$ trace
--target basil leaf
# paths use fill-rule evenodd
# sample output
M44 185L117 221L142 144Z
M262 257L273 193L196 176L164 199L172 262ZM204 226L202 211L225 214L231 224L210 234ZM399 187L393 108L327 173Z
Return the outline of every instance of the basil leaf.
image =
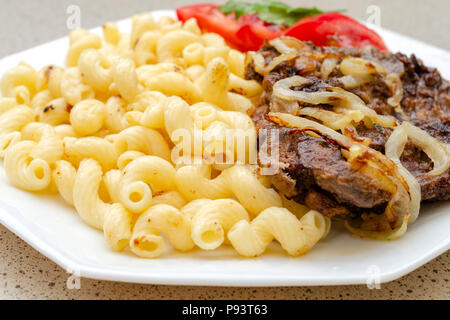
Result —
M255 7L255 11L260 19L266 22L281 25L292 25L298 21L296 17L286 12L286 10L275 8L277 7L258 6L256 3Z

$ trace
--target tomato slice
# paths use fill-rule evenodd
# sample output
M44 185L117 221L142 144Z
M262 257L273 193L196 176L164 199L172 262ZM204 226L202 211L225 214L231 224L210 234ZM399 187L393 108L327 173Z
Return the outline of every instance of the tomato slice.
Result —
M352 47L363 48L370 44L382 50L388 50L382 39L376 32L368 28L357 21L345 15L338 13L326 13L320 15L304 18L284 32L284 35L294 37L303 41L311 41L318 46L329 46Z
M270 40L282 35L282 28L278 26L268 25L262 21L255 15L247 14L236 19L234 14L225 15L218 10L219 6L207 4L196 5L178 8L176 11L179 19L184 22L191 18L196 18L200 28L209 32L219 33L232 47L244 52L252 50L258 50L266 39Z
M237 21L241 22L242 26L237 32L237 36L245 45L246 51L255 51L259 49L263 44L265 40L271 40L278 37L282 35L281 27L272 25L267 25L262 21L257 18L256 15L244 15Z
M244 52L252 50L257 51L265 41L263 40L270 40L278 37L282 35L291 36L303 41L311 41L318 46L334 46L363 48L369 45L375 46L382 50L388 50L380 36L374 31L366 27L357 21L345 15L338 13L327 13L311 17L304 18L294 25L283 32L285 27L266 23L258 18L257 14L247 14L236 19L234 14L226 15L220 11L218 5L208 4L199 4L178 8L176 11L179 19L184 22L191 18L196 18L200 28L208 32L212 32L220 34L232 47Z
M183 22L185 22L189 19L191 18L195 18L198 13L208 13L218 9L219 7L218 5L208 4L196 4L198 5L194 5L177 8L176 11L179 20Z

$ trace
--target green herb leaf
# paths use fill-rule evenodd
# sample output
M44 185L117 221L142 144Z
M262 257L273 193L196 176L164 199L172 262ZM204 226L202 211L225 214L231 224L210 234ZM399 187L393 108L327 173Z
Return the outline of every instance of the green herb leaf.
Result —
M289 26L297 22L298 20L295 15L290 14L285 10L274 7L262 6L255 4L255 10L258 15L259 19L260 19L266 22L281 25L287 25Z
M315 7L309 8L293 8L286 4L278 1L266 0L262 0L258 2L252 3L234 0L228 0L219 10L226 14L235 13L236 19L246 14L257 14L260 19L266 22L275 24L291 26L304 17L325 13Z
M253 4L241 1L232 0L228 0L224 5L219 8L220 11L226 14L230 14L234 12L235 14L236 19L246 14L251 13L255 13L252 10Z
M286 10L288 11L293 9L288 5L282 2L269 0L263 0L260 2L264 5L271 6L269 7L276 8L282 10Z

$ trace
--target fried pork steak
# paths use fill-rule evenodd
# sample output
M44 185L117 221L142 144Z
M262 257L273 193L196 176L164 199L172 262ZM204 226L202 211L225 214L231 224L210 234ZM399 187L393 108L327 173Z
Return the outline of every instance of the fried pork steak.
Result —
M412 123L444 143L450 143L450 83L444 80L436 69L426 67L422 62L413 55L409 57L403 54L382 52L374 48L361 50L330 47L319 48L306 42L303 49L296 54L295 58L282 62L269 73L264 76L255 71L255 62L250 58L247 64L246 77L263 83L264 92L252 117L258 130L276 128L280 130L279 144L270 143L270 136L263 138L273 148L279 148L280 160L283 169L271 177L273 185L287 197L319 211L328 216L343 219L355 218L366 212L382 214L393 195L381 188L378 181L353 169L343 156L339 147L326 139L280 126L268 120L266 114L274 109L272 90L275 83L281 79L297 75L310 79L310 84L293 88L298 91L317 92L328 86L345 88L340 78L344 76L338 67L334 67L326 78L323 77L323 61L331 56L338 64L345 58L351 56L377 63L386 70L386 74L395 73L400 78L402 86L401 109L392 107L388 100L394 96L394 90L386 82L385 75L375 74L369 82L347 90L359 96L368 106L379 114L394 116L401 123L405 117ZM414 145L408 142L401 158L403 164L415 177L421 185L422 200L448 200L450 196L449 170L440 176L430 177L425 174L433 168L433 163L424 152ZM358 136L371 139L370 147L383 153L385 144L392 130L376 124L369 128L361 122L355 126ZM264 58L266 66L281 54L267 42L259 52ZM313 106L299 103L300 107L319 107L327 110L327 105Z

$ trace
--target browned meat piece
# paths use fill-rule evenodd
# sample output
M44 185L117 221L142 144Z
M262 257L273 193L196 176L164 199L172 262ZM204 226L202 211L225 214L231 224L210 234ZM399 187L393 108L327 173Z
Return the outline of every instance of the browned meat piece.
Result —
M383 127L375 123L371 129L362 124L361 124L356 127L357 132L360 136L368 138L372 140L370 147L380 152L384 153L384 147L388 139L391 132L390 130Z
M281 132L279 143L280 161L283 169L271 178L274 186L288 197L330 216L346 219L353 218L365 212L382 213L393 195L382 189L379 182L351 168L338 147L321 137L316 137L275 124L264 117L270 111L280 107L272 104L272 87L279 80L296 75L300 75L311 80L311 84L294 88L294 90L310 92L321 91L327 86L344 87L339 78L343 76L336 67L325 80L321 76L321 64L326 57L336 57L339 63L346 56L358 57L381 64L388 73L397 73L402 83L403 93L401 104L404 114L399 114L397 110L387 102L393 95L391 89L380 75L375 75L371 81L349 91L359 96L367 105L379 114L395 116L401 123L405 115L411 122L439 140L448 143L450 139L450 84L442 79L438 71L424 66L415 56L408 57L400 53L392 54L373 49L363 50L328 47L318 48L309 43L305 50L300 52L297 58L281 63L264 78L254 70L253 62L249 60L246 73L247 79L254 79L262 82L264 90L260 103L253 115L253 119L258 129L278 128ZM446 200L450 198L450 186L449 171L437 177L430 177L425 174L433 169L433 164L426 154L408 142L401 159L405 167L417 178L422 190L422 200ZM384 147L392 131L377 124L369 128L362 123L355 128L359 136L371 139L370 147L384 153ZM267 43L260 51L264 57L266 65L280 53ZM327 105L320 105L316 106L327 110ZM273 144L267 136L266 144ZM311 105L299 105L306 108Z
M450 173L448 170L442 175L433 177L427 176L426 173L432 170L433 164L426 154L415 146L408 143L402 156L401 160L406 169L412 173L417 179L421 186L422 200L450 200L450 188L449 184L450 178Z
M381 189L378 181L370 178L351 168L349 164L343 157L338 147L328 142L322 137L313 137L306 133L296 132L289 128L280 127L279 146L274 142L270 141L270 135L266 137L269 155L272 151L268 148L278 148L280 157L279 162L284 169L272 177L272 182L274 186L288 197L326 214L331 217L346 218L354 217L368 208L384 209L391 198L391 194ZM263 118L256 120L257 127L273 128L277 125Z

